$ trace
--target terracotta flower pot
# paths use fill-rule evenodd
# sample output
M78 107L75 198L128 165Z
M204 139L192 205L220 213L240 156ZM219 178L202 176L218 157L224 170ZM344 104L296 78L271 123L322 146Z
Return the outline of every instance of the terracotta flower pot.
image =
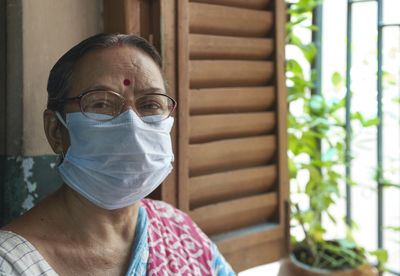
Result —
M283 260L279 271L278 276L377 276L378 274L377 269L369 264L365 264L355 269L346 270L342 271L332 271L321 269L317 269L301 263L297 261L294 257L290 256L292 257Z

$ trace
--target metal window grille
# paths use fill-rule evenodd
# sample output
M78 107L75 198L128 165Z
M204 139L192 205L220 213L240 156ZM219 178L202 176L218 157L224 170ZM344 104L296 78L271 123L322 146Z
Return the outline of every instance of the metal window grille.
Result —
M346 132L346 166L346 221L349 226L352 220L352 190L350 184L347 180L351 178L351 89L351 77L350 72L352 65L352 54L351 50L352 40L352 14L355 4L366 2L377 2L377 115L379 118L379 123L377 127L377 184L377 238L377 248L384 248L383 216L385 211L383 207L383 187L389 187L400 188L400 184L394 183L389 183L384 180L383 173L383 100L383 72L382 68L383 62L383 29L387 27L400 27L400 23L396 24L385 24L383 20L383 0L347 0L347 26L346 65L346 113L345 118L346 122L345 126ZM318 26L319 31L312 38L321 53L322 11L322 3L314 10L313 19L314 24ZM318 73L314 93L319 93L321 89L321 73ZM318 55L314 64L314 68L321 71L321 59ZM400 275L399 271L388 270L392 275Z

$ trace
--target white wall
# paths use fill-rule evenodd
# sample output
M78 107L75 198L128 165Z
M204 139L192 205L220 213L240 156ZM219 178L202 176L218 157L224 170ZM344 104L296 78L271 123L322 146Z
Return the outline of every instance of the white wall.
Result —
M23 60L22 80L22 102L23 106L22 113L22 154L25 156L31 156L47 154L52 152L46 141L43 129L42 114L46 106L47 94L46 89L49 72L56 61L70 48L85 38L102 31L102 0L22 0L22 52Z

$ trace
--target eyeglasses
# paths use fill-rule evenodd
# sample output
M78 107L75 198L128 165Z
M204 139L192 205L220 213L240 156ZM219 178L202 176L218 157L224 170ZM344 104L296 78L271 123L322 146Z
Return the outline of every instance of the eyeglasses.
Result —
M125 98L116 92L103 90L92 90L83 93L79 96L60 100L60 103L71 102L79 102L81 112L88 118L98 121L108 121L115 118L128 109ZM176 101L171 97L165 94L159 93L148 93L135 98L133 109L142 120L147 123L156 123L168 118L177 106Z

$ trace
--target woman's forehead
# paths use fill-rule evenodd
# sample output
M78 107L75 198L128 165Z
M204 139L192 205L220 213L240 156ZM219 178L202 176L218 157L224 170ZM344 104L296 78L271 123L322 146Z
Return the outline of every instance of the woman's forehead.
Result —
M142 88L149 86L156 86L163 87L163 79L158 66L151 57L141 50L133 47L124 46L122 47L113 47L95 50L88 53L79 60L74 69L72 90L74 95L79 91L84 90L88 86L96 85L100 84L113 86L117 89L123 89L128 80L133 87Z

